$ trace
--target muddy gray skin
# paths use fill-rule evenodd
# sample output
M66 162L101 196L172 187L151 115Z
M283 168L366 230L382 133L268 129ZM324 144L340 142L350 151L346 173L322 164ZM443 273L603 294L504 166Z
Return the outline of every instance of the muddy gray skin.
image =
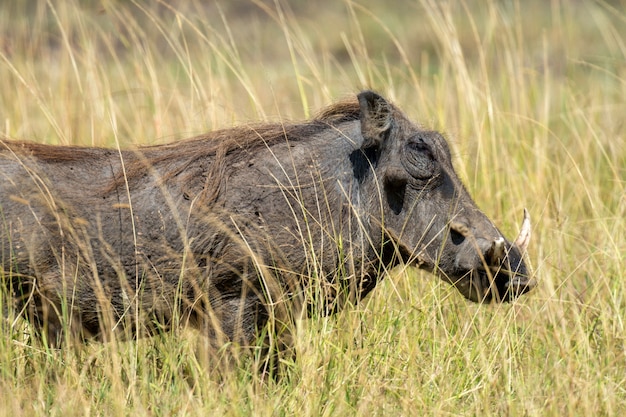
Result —
M24 142L0 141L1 279L14 299L14 311L23 315L50 344L60 343L69 328L74 335L106 339L115 333L133 337L160 332L180 323L195 326L215 340L252 344L260 331L275 317L297 316L302 311L330 314L365 297L390 268L407 263L432 272L456 287L464 297L476 302L511 301L535 286L523 259L529 237L530 224L527 218L516 242L510 243L477 207L453 170L448 144L439 133L423 129L407 119L401 111L373 91L364 91L355 99L334 104L304 123L247 125L164 145L128 150L50 146Z

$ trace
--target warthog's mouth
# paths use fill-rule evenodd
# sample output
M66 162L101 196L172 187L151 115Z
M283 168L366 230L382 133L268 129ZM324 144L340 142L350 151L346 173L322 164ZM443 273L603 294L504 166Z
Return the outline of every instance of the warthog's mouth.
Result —
M499 268L493 268L488 271L481 268L469 272L462 278L454 284L459 290L464 295L471 301L484 303L495 302L510 302L532 289L536 285L535 280L530 278L523 264L519 264L517 270L504 269L504 265ZM461 284L464 280L465 284Z
M508 255L498 266L481 267L452 275L447 274L439 267L429 266L429 262L415 260L412 264L441 277L452 285L464 296L471 301L480 303L499 302L510 302L533 289L536 285L535 279L530 276L524 263L518 253L511 248Z

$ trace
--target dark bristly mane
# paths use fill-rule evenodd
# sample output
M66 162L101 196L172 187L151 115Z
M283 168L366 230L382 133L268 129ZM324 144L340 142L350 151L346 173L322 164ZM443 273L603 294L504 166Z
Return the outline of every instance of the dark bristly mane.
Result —
M145 164L162 162L162 160L171 158L171 154L163 151L176 149L176 156L182 159L186 157L197 159L223 154L228 154L238 149L253 149L257 147L270 145L282 140L297 141L302 140L326 128L336 126L345 122L358 120L360 111L358 101L351 99L332 104L318 113L312 120L303 122L269 123L255 123L232 128L222 129L172 143L140 147L130 153L136 153L141 155L136 162L145 168ZM76 146L60 146L40 144L32 142L6 141L0 138L4 147L11 148L15 153L30 155L40 160L48 162L69 162L92 158L97 152L99 148ZM127 177L134 170L130 167ZM134 161L129 161L131 166Z
M166 144L139 147L134 149L122 150L123 158L123 169L117 171L105 187L99 190L92 190L97 194L111 192L119 187L131 186L144 180L146 176L156 171L160 181L166 181L180 175L186 189L192 194L197 195L201 194L205 203L209 204L216 199L228 176L227 168L256 152L260 148L283 142L295 142L307 140L325 130L335 128L344 123L359 120L360 110L358 101L354 98L334 103L319 112L313 119L300 122L276 122L248 124L232 128L222 129L194 137ZM3 146L10 148L12 152L33 157L44 162L54 164L74 163L85 164L97 164L104 158L119 158L118 150L75 146L57 146L45 145L29 142L3 142Z
M250 124L232 128L219 130L187 139L167 144L142 147L130 152L129 158L125 163L125 172L116 177L112 188L120 185L127 181L131 182L144 176L147 170L157 166L163 166L162 174L164 179L171 178L185 172L189 172L185 176L191 181L192 177L197 176L197 169L203 171L202 177L209 179L212 184L203 184L210 200L216 197L224 178L225 168L261 147L265 147L283 141L292 142L306 140L326 129L359 119L360 111L358 102L353 99L338 102L324 109L311 120L303 122L269 123ZM211 160L210 166L205 165ZM196 170L190 168L196 166Z
M106 194L120 187L131 186L142 181L154 171L161 181L166 181L180 175L186 189L193 195L201 195L204 202L208 204L216 199L227 178L227 168L256 152L260 148L283 142L296 142L306 140L328 129L335 128L343 123L358 120L360 116L360 108L357 100L349 99L332 104L321 111L311 120L300 122L277 122L248 124L232 128L218 130L194 137L166 144L140 147L123 151L123 169L116 172L106 186L99 190L92 190L97 194ZM119 158L118 150L75 146L57 146L45 145L29 142L3 142L2 146L10 148L12 152L23 155L29 155L43 162L54 164L74 163L83 164L99 164L103 158Z
M240 148L253 152L255 148L268 146L281 141L296 141L305 140L325 129L336 126L342 123L359 119L359 106L356 100L345 101L336 103L324 109L311 120L302 122L257 123L244 125L237 127L218 130L191 138L168 144L143 147L138 148L146 162L156 163L167 156L159 156L161 150L176 149L176 155L182 158L188 157L194 159L200 159L212 156L229 155Z

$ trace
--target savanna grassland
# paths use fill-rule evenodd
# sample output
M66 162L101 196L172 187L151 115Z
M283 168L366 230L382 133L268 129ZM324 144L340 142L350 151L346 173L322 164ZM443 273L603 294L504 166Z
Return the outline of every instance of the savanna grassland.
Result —
M252 360L243 359L224 371L205 350L205 338L191 330L178 330L162 336L131 342L91 343L54 351L29 338L29 324L15 318L5 294L0 301L9 314L0 324L0 416L156 415L461 415L504 416L623 415L626 403L626 2L573 0L349 1L131 1L27 0L0 3L0 133L6 137L48 143L125 147L168 142L218 128L259 120L300 120L326 105L369 87L389 97L413 119L447 134L457 170L477 203L510 239L517 234L524 206L534 219L529 259L539 286L513 304L480 306L469 302L435 277L409 268L395 271L361 304L331 317L299 321L295 343L299 354L281 380L260 381Z

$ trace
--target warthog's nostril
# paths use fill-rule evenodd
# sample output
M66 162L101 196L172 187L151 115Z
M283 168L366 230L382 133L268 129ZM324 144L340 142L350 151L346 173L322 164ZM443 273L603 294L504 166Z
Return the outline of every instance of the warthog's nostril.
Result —
M450 238L453 244L455 245L459 245L463 243L465 239L465 236L457 231L451 228L450 233Z
M449 233L450 239L453 244L458 246L464 242L467 236L469 236L470 232L468 228L465 224L461 223L454 222L450 224Z

